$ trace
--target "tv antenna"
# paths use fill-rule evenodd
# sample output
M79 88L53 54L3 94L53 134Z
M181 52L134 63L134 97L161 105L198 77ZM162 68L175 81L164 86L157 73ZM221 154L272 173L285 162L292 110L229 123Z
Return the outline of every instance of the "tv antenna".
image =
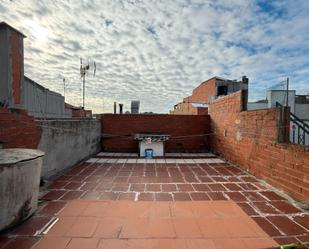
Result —
M85 106L85 81L87 73L90 69L90 64L88 59L88 63L85 65L83 65L83 60L81 56L80 61L80 75L83 80L83 104L82 106L84 110ZM97 62L93 61L93 77L95 77L96 71L96 63Z

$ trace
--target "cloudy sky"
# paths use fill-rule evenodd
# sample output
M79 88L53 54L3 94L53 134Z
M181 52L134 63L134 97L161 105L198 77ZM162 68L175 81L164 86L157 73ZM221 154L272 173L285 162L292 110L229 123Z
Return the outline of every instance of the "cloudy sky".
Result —
M66 98L68 103L81 105L81 92L82 86L79 72L80 56L91 65L86 80L86 108L90 108L97 112L111 112L114 100L125 104L125 110L129 108L130 101L136 99L141 100L141 111L167 112L184 97L190 95L193 88L210 77L217 76L233 79L240 79L243 74L250 78L250 100L256 100L264 97L266 88L280 82L289 76L291 87L303 94L309 93L309 0L304 0L140 0L21 0L0 0L0 21L4 21L22 31L27 37L25 41L25 75L54 91L63 93L63 78L67 78ZM93 77L93 60L97 65L96 77Z

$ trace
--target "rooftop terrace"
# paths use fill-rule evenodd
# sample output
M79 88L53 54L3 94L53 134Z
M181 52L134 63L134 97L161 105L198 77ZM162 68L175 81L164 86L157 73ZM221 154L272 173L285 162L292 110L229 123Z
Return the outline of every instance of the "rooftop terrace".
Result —
M27 249L52 248L85 248L89 249L102 248L207 248L265 248L296 241L307 241L309 236L309 216L306 211L296 206L282 195L243 170L221 159L210 153L168 154L166 158L154 159L139 159L135 153L99 153L94 157L76 166L54 179L44 191L42 188L40 207L34 216L18 227L0 236L0 249L19 248Z

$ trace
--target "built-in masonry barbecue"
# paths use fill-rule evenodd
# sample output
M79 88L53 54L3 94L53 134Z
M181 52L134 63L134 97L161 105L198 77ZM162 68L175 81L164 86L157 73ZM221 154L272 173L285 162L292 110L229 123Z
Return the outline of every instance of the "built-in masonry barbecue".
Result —
M157 133L152 132L154 133L141 133L135 134L134 139L139 141L139 156L142 157L163 157L165 152L164 148L164 144L170 137L170 135Z

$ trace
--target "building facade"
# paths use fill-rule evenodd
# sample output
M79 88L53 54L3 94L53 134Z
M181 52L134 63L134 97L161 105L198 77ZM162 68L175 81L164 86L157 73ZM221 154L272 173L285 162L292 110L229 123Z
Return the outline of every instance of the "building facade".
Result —
M183 101L173 106L175 107L170 112L170 114L197 115L202 115L208 113L208 104L212 101L218 98L240 90L248 90L248 78L244 75L241 81L225 79L220 77L214 77L207 80L203 82L197 87L193 90L191 95L183 99Z

